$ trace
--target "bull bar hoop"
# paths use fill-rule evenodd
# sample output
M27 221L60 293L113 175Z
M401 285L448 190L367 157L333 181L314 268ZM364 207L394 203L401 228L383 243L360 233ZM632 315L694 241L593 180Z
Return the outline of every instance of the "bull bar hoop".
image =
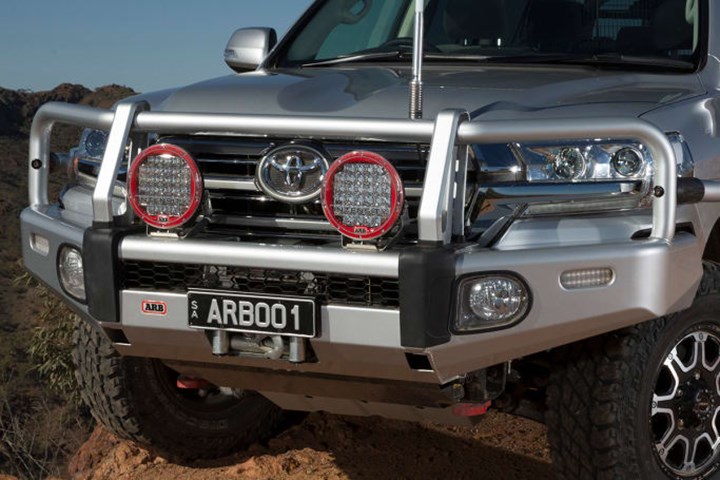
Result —
M476 143L517 142L619 137L636 139L647 146L655 162L655 196L652 207L652 228L650 239L671 243L675 233L677 193L675 153L666 135L650 123L640 119L618 118L569 119L532 121L471 121L466 111L458 110L444 110L433 120L416 120L334 117L250 115L152 112L145 102L120 102L114 111L51 101L39 109L31 127L29 153L29 199L32 209L39 210L48 205L48 175L50 155L50 142L53 126L57 123L108 130L110 134L93 195L93 221L109 225L113 220L112 200L115 178L124 157L128 138L139 133L163 133L253 135L274 135L298 138L338 139L347 138L372 141L428 142L431 146L418 216L419 238L421 242L443 245L450 243L453 233L461 232L465 221L463 213L467 158L465 146Z

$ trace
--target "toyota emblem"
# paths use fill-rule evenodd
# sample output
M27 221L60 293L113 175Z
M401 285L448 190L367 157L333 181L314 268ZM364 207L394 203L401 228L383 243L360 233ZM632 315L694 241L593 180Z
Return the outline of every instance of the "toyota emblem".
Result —
M264 156L258 166L256 178L258 185L263 192L274 199L287 203L298 204L308 203L316 199L321 192L323 179L329 167L328 157L316 148L304 145L290 144L273 149Z

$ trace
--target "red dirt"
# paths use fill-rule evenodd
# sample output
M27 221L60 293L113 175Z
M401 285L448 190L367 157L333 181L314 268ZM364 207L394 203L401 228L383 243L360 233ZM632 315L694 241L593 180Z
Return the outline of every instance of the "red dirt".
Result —
M90 480L147 478L172 480L185 479L209 480L219 478L253 480L311 479L316 480L392 479L489 478L541 480L554 478L543 425L497 413L491 413L475 428L443 427L431 424L417 424L373 418L340 417L322 414L312 414L304 421L263 446L257 445L246 451L215 461L203 461L184 464L173 463L130 442L119 440L99 427L71 461L68 472L73 479Z

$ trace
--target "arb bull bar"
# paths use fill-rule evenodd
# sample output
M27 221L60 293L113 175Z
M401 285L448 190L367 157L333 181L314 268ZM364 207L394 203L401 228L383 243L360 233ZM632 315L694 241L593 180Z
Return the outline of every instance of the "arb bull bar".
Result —
M401 304L399 311L334 305L323 306L321 335L311 342L320 362L292 364L271 360L213 356L204 334L187 328L186 295L174 293L158 296L178 312L173 319L146 319L132 310L143 294L135 291L114 292L118 323L97 317L87 306L65 297L78 312L105 328L121 353L215 366L227 374L227 367L273 369L292 372L440 384L479 369L685 308L690 304L701 275L701 247L696 237L686 231L675 235L677 194L676 155L666 135L644 120L623 118L528 121L471 121L464 110L442 110L434 120L175 113L151 111L146 103L122 102L113 111L56 103L47 104L38 111L32 126L30 142L29 191L30 206L22 215L24 257L28 269L59 293L53 256L63 242L81 246L93 232L104 235L116 259L165 262L192 262L256 268L307 269L329 273L364 274L400 280ZM131 138L130 159L144 146L149 133L279 136L295 138L342 139L427 143L431 145L418 216L419 246L405 251L364 252L333 248L153 238L126 230L114 214L113 195L117 175ZM468 245L453 249L453 240L463 234L467 159L462 146L483 143L613 138L636 139L648 148L655 162L651 233L647 238L613 243L504 251ZM111 132L92 197L92 213L84 223L62 216L48 202L49 145L53 126L59 123L101 129ZM528 282L535 301L525 321L509 329L470 335L451 335L448 328L454 300L454 279L482 271L514 271ZM614 270L617 278L607 291L565 291L556 280L565 270L606 265ZM51 252L44 257L30 247L35 233L51 238ZM715 185L707 182L704 200L720 198ZM434 291L433 277L450 279Z

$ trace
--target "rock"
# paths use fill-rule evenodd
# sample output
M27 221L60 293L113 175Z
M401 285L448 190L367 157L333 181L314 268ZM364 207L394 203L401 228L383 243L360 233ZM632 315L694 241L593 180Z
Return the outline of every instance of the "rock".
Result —
M105 108L110 108L117 100L136 94L131 88L114 84L100 87L94 91L78 84L62 83L50 91L34 92L23 90L11 90L0 87L0 136L24 136L28 134L33 117L39 108L44 104L51 101L55 101L71 103L77 103Z
M121 442L118 438L101 427L96 427L90 437L81 447L70 460L67 471L71 478L86 478L107 455L110 450Z

